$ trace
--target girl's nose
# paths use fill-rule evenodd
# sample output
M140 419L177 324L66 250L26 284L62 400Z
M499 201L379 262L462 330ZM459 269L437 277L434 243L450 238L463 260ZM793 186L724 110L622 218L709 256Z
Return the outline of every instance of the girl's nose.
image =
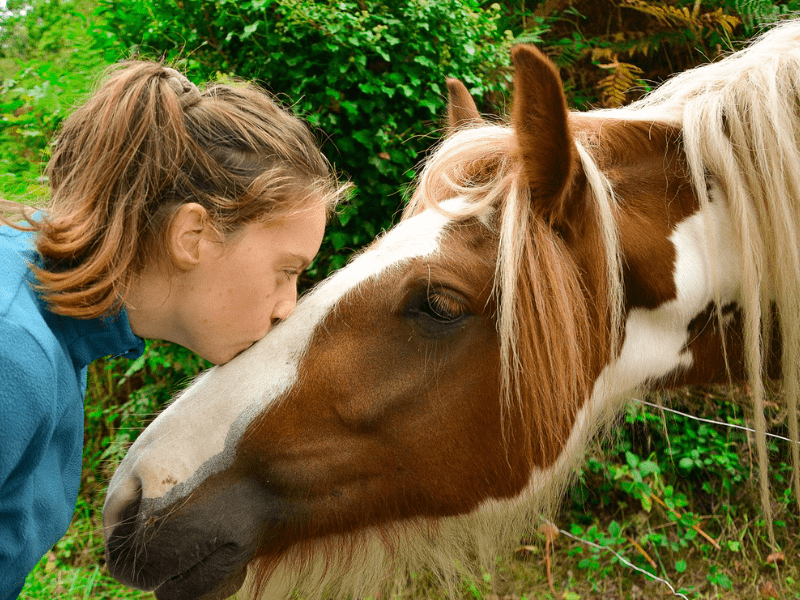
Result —
M297 298L296 293L289 299L278 301L273 308L272 317L273 322L282 320L287 318L295 308Z

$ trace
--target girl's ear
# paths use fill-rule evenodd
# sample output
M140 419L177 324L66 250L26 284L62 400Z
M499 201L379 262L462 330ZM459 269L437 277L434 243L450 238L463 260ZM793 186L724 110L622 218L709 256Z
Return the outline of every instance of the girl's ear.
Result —
M205 208L196 203L188 203L181 206L172 217L168 235L168 249L174 266L184 271L188 271L200 263L202 258L203 242L214 238L214 233L210 226L210 219Z

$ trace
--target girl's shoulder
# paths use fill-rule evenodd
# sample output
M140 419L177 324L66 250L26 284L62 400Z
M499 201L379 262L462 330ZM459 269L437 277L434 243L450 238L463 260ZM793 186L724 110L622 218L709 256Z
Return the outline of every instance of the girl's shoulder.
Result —
M0 249L28 251L33 249L33 242L34 232L26 230L21 230L4 224L0 224Z
M9 312L13 303L18 300L21 293L33 298L34 294L27 294L25 288L29 288L28 284L32 279L32 273L29 265L35 260L34 237L32 232L22 231L6 226L0 226L0 316Z
M22 231L6 226L0 226L0 327L6 331L0 343L5 347L13 343L15 354L24 355L35 364L37 360L51 363L58 348L58 342L56 336L47 322L44 309L33 286L35 282L30 266L36 259L34 244L34 233L27 231Z

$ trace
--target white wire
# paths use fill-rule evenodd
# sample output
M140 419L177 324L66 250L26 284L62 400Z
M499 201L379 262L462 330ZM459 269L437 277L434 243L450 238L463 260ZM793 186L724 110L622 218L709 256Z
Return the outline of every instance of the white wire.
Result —
M689 600L685 595L676 591L669 581L653 574L635 565L626 559L612 548L604 547L588 540L583 539L568 532L562 529L557 528L560 533L576 541L593 547L602 551L606 551L610 552L616 556L620 562L633 569L647 576L668 586L674 595ZM756 433L754 429L739 425L699 417L653 403L637 398L632 398L632 400L641 404L691 419L713 425L737 429L752 433ZM798 443L786 437L774 434L766 433L766 436L788 442Z
M560 528L559 532L570 538L582 543L589 545L603 551L608 551L614 554L622 563L631 568L646 575L651 578L668 586L672 592L673 595L681 597L685 600L689 600L688 597L681 593L677 592L668 580L659 577L635 565L626 559L620 554L611 548L601 546L595 543L578 537Z
M636 398L632 398L632 400L641 404L679 415L688 418L698 421L719 426L743 430L751 433L755 433L754 429L739 425L723 422L702 418L646 401ZM766 436L788 442L794 442L790 438L770 433L766 433Z

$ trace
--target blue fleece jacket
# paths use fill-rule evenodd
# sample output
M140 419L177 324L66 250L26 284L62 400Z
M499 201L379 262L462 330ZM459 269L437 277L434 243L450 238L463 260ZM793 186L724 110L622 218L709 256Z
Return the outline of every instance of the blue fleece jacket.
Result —
M27 575L42 557L66 532L75 508L81 473L83 438L83 408L88 364L98 358L110 355L136 358L144 351L144 341L132 333L125 311L110 319L80 320L52 314L31 287L33 276L28 265L37 259L31 234L0 225L0 600L17 599Z

